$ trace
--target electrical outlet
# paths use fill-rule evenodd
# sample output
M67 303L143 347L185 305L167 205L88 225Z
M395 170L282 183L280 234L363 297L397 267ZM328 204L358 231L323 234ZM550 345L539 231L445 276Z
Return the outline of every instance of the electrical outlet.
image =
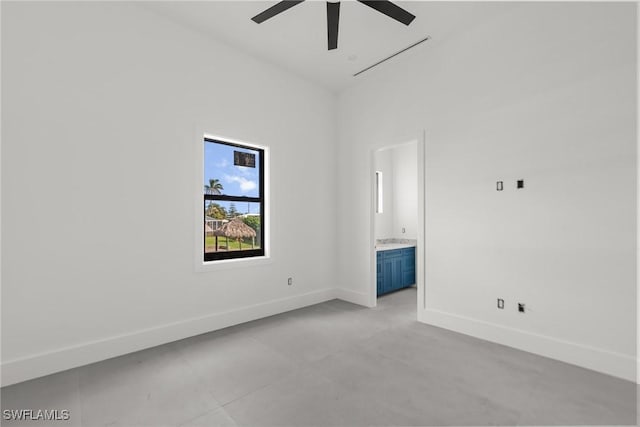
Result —
M287 282L288 284L288 286L292 286L293 284L293 278L291 277L289 277Z
M497 181L496 186L496 190L499 191L503 191L503 181Z
M517 188L520 189L524 188L524 180L517 180Z
M525 313L525 304L523 303L518 303L518 311L521 313Z
M406 231L405 227L402 227L402 233L404 234Z
M500 309L504 309L504 300L500 298L498 298L497 301L497 308Z

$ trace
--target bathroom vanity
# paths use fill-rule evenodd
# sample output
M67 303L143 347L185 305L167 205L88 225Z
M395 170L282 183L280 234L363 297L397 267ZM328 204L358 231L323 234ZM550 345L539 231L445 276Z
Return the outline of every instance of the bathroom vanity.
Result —
M377 277L377 294L378 296L414 285L416 281L415 269L416 265L415 259L416 255L415 243L381 243L376 245Z

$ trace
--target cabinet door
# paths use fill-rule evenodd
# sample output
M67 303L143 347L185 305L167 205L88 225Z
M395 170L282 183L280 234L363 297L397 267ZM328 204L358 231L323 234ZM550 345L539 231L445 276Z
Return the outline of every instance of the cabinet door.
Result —
M384 293L383 286L384 279L383 260L383 255L381 252L377 253L377 263L376 267L377 273L377 295L380 295Z
M394 261L394 257L389 257L385 256L383 263L383 276L382 289L382 293L387 293L393 290L392 284L393 282L394 268L393 270Z
M402 250L403 252L403 277L402 281L403 283L402 287L407 287L412 285L416 283L415 276L415 248L407 248Z
M408 248L402 249L402 254L405 261L404 266L405 271L415 269L415 247L410 247L412 248Z
M392 275L392 290L397 290L403 288L403 260L402 256L397 256L393 258Z
M416 283L415 282L415 270L411 270L407 271L403 271L403 287L407 287L411 286Z

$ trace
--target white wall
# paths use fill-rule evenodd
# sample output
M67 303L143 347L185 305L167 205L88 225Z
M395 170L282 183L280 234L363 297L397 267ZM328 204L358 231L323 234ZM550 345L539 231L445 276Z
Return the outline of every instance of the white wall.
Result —
M435 33L430 41L363 75L362 83L340 96L339 159L340 205L350 205L339 231L339 272L341 286L352 294L365 295L373 282L369 243L370 169L367 164L351 164L341 159L355 158L388 141L410 140L426 130L426 297L418 303L420 320L630 379L635 379L636 335L635 237L636 233L636 4L574 3L523 3L509 5L500 16L478 20L462 33L441 41ZM530 311L523 315L516 312L516 302L525 302ZM526 189L515 191L515 179L525 178ZM496 297L505 298L506 310L496 310ZM495 192L496 180L506 181L506 191Z
M333 223L337 182L333 173L326 173L336 159L335 97L295 77L174 24L131 3L113 2L2 3L2 150L2 351L3 385L331 298L336 269L333 227L320 226ZM194 266L194 198L200 189L194 188L198 139L195 129L268 146L271 151L271 264L196 273ZM286 286L288 276L294 277L294 287Z
M394 178L393 185L393 218L394 216L393 233L395 238L412 239L417 239L417 203L418 199L417 192L417 142L413 142L397 146L392 149Z

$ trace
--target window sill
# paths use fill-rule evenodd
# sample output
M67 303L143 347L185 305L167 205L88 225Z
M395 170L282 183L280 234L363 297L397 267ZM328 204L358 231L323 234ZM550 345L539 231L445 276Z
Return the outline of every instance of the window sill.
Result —
M271 264L272 260L270 256L264 256L245 258L239 258L223 260L205 261L200 261L196 263L196 272L207 272L238 268L243 268Z

